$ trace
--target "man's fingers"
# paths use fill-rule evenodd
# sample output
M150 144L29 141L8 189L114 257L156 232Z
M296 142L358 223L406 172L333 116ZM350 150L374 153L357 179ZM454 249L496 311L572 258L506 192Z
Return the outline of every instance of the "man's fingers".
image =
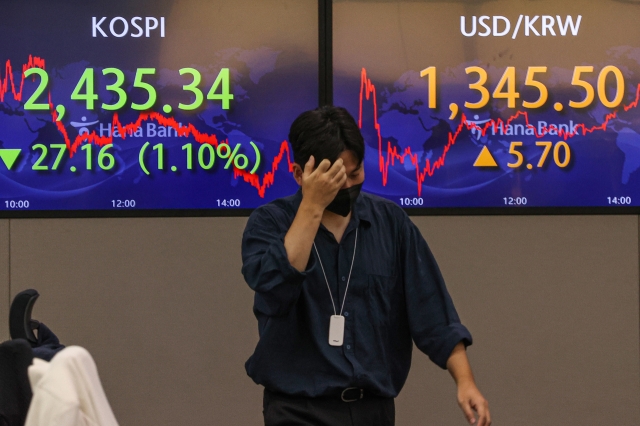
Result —
M331 180L336 181L341 180L343 176L346 176L346 168L343 166L342 166L337 169L337 171L331 176ZM328 175L332 172L333 168L332 166L332 170L331 170L326 174Z
M331 165L330 161L327 159L323 159L318 165L314 173L320 174L324 173L328 170Z
M465 416L470 425L475 423L475 417L472 409L468 400L465 400L460 403L461 410L462 409Z
M327 159L323 159L317 166L315 170L312 169L315 164L315 158L311 156L305 166L304 173L306 176L312 173L321 174L325 174L326 172L328 178L331 179L335 177L344 168L342 159L336 160L333 164Z
M347 179L347 176L345 171L344 173L340 174L336 177L337 180L336 185L340 188L343 186ZM344 167L343 168L344 170Z
M339 174L344 167L343 164L343 160L340 158L336 160L328 171L327 173L330 178L333 178Z
M491 423L489 410L487 402L483 400L484 401L474 404L473 408L477 411L479 417L478 426L490 426Z
M315 159L313 155L312 154L309 158L309 159L305 165L303 173L306 176L310 175L313 171L313 170L315 163Z
M489 416L483 416L479 415L478 425L476 426L491 426L491 421Z

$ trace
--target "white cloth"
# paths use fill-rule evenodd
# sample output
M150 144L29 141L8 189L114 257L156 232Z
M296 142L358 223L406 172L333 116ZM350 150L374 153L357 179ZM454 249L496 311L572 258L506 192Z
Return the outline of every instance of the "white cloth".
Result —
M77 346L70 346L57 353L50 362L35 358L33 363L28 370L33 396L26 419L25 426L118 426L101 384L95 363L87 350Z

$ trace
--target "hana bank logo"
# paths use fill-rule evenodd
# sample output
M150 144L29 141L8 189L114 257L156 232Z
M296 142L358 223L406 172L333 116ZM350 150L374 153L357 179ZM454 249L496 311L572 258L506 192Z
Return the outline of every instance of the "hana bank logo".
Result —
M99 123L99 121L87 122L87 118L85 116L81 117L81 122L71 121L70 124L73 127L78 129L78 131L79 135L88 134L89 132L89 127Z
M471 134L475 136L476 140L480 140L481 137L483 132L482 128L484 124L492 120L488 119L480 120L479 114L478 116L477 114L473 116L474 120L467 120L468 123L471 123L475 125L470 130Z

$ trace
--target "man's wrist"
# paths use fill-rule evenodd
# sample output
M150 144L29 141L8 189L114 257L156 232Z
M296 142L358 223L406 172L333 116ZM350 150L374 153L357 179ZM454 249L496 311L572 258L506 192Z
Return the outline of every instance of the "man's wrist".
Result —
M476 387L475 381L472 375L471 377L466 377L456 378L455 381L458 388L460 389L468 387Z
M307 200L303 196L298 212L301 213L310 218L321 219L324 211L324 207L320 205Z

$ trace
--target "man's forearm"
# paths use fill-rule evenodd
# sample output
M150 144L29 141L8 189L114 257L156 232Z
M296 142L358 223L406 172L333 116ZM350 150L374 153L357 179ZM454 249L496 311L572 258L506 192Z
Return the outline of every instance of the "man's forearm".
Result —
M469 423L473 425L476 421L474 411L478 413L478 422L477 426L491 426L491 417L488 403L478 389L476 385L466 353L465 345L461 342L456 345L447 362L447 368L457 384L458 392L457 390L458 403Z
M284 244L288 259L292 266L299 271L304 271L308 262L315 237L322 219L323 210L318 206L307 203L303 199L297 213L291 226L284 239Z
M460 341L454 348L447 362L447 368L458 386L468 383L474 384L475 382L469 362L466 353L465 345Z

